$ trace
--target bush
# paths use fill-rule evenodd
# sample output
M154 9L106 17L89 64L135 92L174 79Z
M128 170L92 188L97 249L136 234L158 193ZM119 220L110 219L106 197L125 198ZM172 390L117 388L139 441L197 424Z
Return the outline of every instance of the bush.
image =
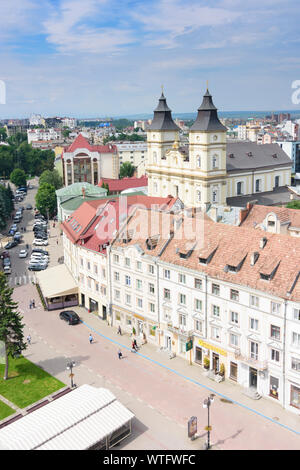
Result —
M210 360L209 357L205 356L204 359L203 364L205 369L209 369L210 364Z

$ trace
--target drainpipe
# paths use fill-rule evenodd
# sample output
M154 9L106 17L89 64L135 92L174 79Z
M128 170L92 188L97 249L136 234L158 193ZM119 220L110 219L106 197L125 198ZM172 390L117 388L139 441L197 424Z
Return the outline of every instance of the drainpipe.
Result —
M156 264L157 268L157 297L158 315L158 319L157 317L158 323L158 327L159 331L158 335L159 343L159 348L160 346L160 312L160 303L159 286L159 269L160 267L158 263Z
M207 307L208 289L208 277L205 273L205 339L209 338L208 337L208 311Z
M110 326L113 326L112 304L111 302L112 296L112 285L111 266L111 247L109 244L106 249L106 254L108 262L108 279L109 283L108 294L108 311L110 318L111 322Z
M285 393L286 385L285 381L286 361L286 318L287 306L287 302L285 299L284 306L284 321L283 340L283 408L286 408L285 403Z

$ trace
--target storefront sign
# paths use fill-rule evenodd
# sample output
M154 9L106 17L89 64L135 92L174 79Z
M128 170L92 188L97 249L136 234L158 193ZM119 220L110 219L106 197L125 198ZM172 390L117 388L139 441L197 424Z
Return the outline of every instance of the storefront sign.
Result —
M227 356L227 352L224 350L208 343L199 339L198 342L199 345L205 348L213 351L218 353L219 354L225 356Z
M191 350L193 347L193 342L192 340L188 340L190 341L186 342L186 352Z
M194 416L190 418L188 422L188 437L191 438L197 433L197 417Z
M137 314L134 314L134 317L139 319L143 321L145 320L145 318Z

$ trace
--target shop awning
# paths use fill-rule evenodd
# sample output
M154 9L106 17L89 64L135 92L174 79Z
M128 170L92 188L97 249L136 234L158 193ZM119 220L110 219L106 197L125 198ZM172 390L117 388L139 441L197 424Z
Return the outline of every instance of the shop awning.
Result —
M36 275L37 281L45 298L49 298L58 297L66 295L78 293L78 288L74 279L67 268L64 264L62 264L45 270L37 273Z

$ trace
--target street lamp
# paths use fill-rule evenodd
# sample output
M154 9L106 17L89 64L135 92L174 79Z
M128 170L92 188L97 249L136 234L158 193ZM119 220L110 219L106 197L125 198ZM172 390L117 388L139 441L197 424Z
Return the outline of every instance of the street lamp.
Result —
M71 388L75 387L74 386L73 379L74 376L73 371L73 367L75 367L76 363L73 361L69 362L68 362L66 367L67 367L68 370L70 370L70 374L69 376L71 379Z
M206 450L209 450L210 448L210 434L211 428L209 418L209 410L211 405L214 401L214 394L211 394L208 398L204 400L203 404L203 408L207 408L208 412L208 423L205 429L207 430L207 437Z

